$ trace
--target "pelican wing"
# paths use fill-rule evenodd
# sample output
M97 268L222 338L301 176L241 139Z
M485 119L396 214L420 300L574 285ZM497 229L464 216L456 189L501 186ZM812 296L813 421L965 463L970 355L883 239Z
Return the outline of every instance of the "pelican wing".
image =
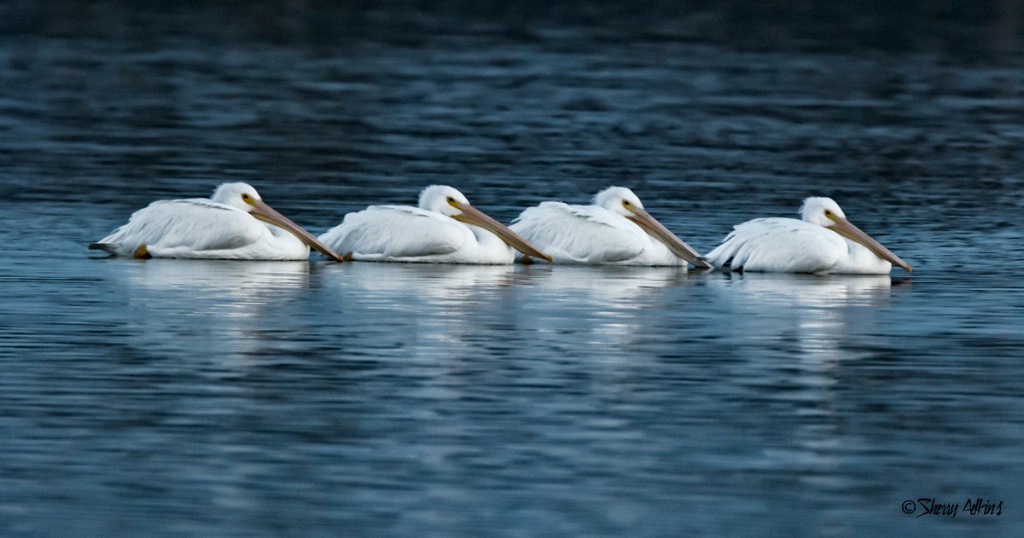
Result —
M116 255L130 256L137 248L144 245L151 249L180 249L194 251L225 250L239 248L257 241L265 232L266 227L244 211L205 198L157 201L133 213L129 221L107 237L89 247L104 250Z
M601 207L570 205L559 202L544 202L537 206L526 209L513 223L510 228L542 251L553 257L556 263L610 263L632 259L640 254L649 240L640 228L626 219Z
M419 257L452 253L461 248L467 237L465 226L446 216L409 206L370 206L365 210L347 214L341 223L318 238L342 256L350 254L357 259L378 260Z
M821 226L790 218L759 218L735 226L719 246L705 257L716 267L759 272L778 272L815 273L829 271L847 250L846 242L837 234Z

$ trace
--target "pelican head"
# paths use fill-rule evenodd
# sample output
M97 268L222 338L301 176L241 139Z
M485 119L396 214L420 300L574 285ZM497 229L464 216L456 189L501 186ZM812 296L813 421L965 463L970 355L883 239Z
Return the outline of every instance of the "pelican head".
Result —
M438 213L450 217L454 218L462 213L461 207L470 205L468 199L459 191L453 187L442 185L433 185L426 188L420 193L418 207L421 209Z
M627 218L634 217L637 211L645 211L642 203L638 197L628 188L618 187L613 186L599 192L594 196L593 205L606 209Z
M246 212L250 212L254 209L253 205L245 201L247 198L257 201L262 201L262 199L254 187L246 183L240 182L234 183L224 183L217 187L211 197L211 201L231 206Z
M846 219L845 214L839 206L833 199L826 197L810 197L805 199L800 211L803 220L807 222L825 227L831 227L838 221L835 219Z
M805 199L800 211L803 220L810 223L819 225L833 231L846 238L863 246L880 258L911 272L912 268L897 256L847 220L844 213L836 202L830 198L824 197L810 197Z
M418 205L420 209L439 213L461 222L482 228L494 234L507 244L526 255L544 259L550 262L554 261L551 257L535 248L523 238L504 225L472 206L464 195L453 187L440 185L433 185L424 189L420 195Z
M286 230L305 244L337 262L341 262L342 258L312 235L265 203L255 189L246 183L239 182L237 183L226 183L219 186L211 197L212 201L230 206L243 211L257 219Z
M593 204L627 218L664 245L677 256L699 268L712 268L710 264L693 249L666 228L645 210L641 201L630 189L626 188L613 186L599 192L594 196Z

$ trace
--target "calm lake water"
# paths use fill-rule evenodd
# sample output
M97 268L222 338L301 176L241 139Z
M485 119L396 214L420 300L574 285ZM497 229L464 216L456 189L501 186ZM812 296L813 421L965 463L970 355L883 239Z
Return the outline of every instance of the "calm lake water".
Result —
M0 451L0 536L356 536L1017 535L1024 521L1024 291L1019 274L1024 260L1024 10L1021 2L859 3L858 7L740 5L600 2L589 5L424 2L320 8L301 2L140 8L128 2L50 1L0 4ZM282 263L105 259L85 249L155 198L207 196L221 181L250 181L273 206L317 234L371 203L414 203L419 189L434 182L454 185L493 217L509 223L523 208L551 198L581 204L607 185L631 186L655 216L700 252L710 251L736 223L758 216L793 216L806 195L832 195L851 220L915 267L884 277L688 274L677 270L535 266L473 267L310 262ZM929 500L958 506L957 516L927 515ZM1001 514L971 514L964 501L980 498Z

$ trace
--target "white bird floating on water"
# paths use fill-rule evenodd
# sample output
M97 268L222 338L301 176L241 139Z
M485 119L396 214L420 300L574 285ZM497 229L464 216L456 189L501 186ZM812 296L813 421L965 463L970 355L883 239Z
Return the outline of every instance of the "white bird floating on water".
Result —
M644 266L686 266L690 262L700 269L713 267L695 251L661 224L645 210L639 199L629 188L611 187L596 194L592 206L570 205L559 202L544 202L537 206L526 209L510 228L552 256L556 263L577 264L598 264Z
M471 206L464 195L450 186L433 185L426 188L420 193L418 207L389 205L371 206L364 210L347 214L342 223L320 236L320 240L344 255L346 259L367 261L466 264L511 264L515 259L513 247L525 255L551 260L548 256L534 247L507 227Z
M805 199L801 211L803 220L788 218L759 218L737 225L718 247L706 256L717 267L735 271L804 273L863 274L888 274L894 264L910 272L912 268L893 253L848 221L836 202L826 197L813 197Z
M296 224L267 205L252 186L245 183L226 183L218 187L209 199L201 198L157 201L134 213L128 222L106 238L89 245L90 249L103 250L113 255L140 258L176 258L262 260L307 260L311 247L336 261L343 261L338 255Z

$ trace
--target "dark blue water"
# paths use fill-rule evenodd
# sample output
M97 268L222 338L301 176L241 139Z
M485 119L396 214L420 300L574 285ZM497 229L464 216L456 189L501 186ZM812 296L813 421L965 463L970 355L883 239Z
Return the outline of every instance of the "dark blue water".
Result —
M570 4L409 3L324 7L304 3L138 7L124 2L7 2L0 9L0 536L340 536L1016 535L1024 519L1024 365L1024 291L1019 274L1024 262L1024 11L1019 1L777 6L708 3ZM805 195L832 195L855 223L915 267L886 277L735 275L656 269L564 267L427 267L374 264L106 260L84 249L155 198L204 196L229 179L250 182L279 210L318 234L370 203L413 203L421 187L449 183L494 217L507 223L525 207L552 198L580 204L611 183L633 188L653 215L702 253L711 250L735 223L758 216L793 216ZM920 516L930 502L959 504L957 516ZM966 499L1002 506L1000 515L966 513Z

